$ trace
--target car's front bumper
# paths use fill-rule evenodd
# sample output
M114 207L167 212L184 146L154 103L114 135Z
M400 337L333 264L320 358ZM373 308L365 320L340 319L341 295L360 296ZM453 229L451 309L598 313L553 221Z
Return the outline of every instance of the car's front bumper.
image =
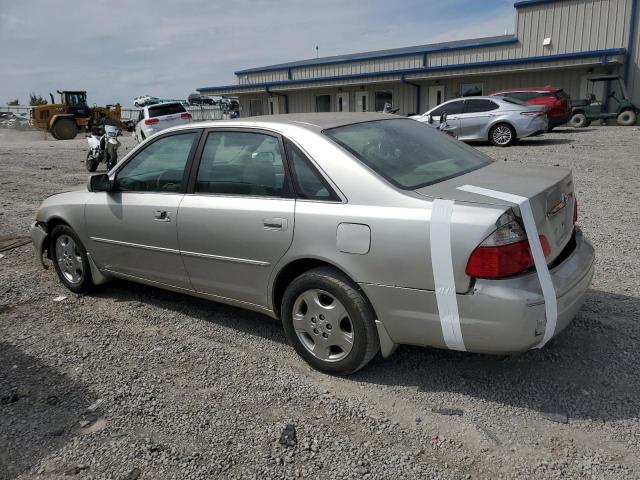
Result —
M463 342L467 351L479 353L502 354L521 352L537 346L543 337L546 320L544 302L537 272L499 280L478 279L467 294L457 294L457 298ZM431 291L367 284L361 284L391 339L396 343L446 348L436 302L435 292ZM550 270L557 296L558 316L554 335L559 334L573 319L582 305L593 276L595 255L593 247L580 231L576 229L574 250L558 265Z
M46 226L42 223L34 220L31 224L31 228L30 230L34 252L36 259L44 268L48 268L43 259L43 252L48 240L48 232Z

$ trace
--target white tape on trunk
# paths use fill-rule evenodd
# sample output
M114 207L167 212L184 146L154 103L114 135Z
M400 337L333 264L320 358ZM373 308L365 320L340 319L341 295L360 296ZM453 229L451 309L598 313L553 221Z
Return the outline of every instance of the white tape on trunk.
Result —
M435 287L437 305L445 344L449 349L466 351L462 336L457 302L455 280L452 261L451 238L451 219L453 211L454 201L437 199L433 203L430 224L430 238L431 258Z
M537 349L543 347L553 336L555 332L557 321L557 300L556 293L540 241L535 219L528 198L512 194L470 185L465 185L457 188L461 190L481 195L495 198L517 204L519 206L528 240L541 287L545 304L546 322L544 335L542 341L537 345Z

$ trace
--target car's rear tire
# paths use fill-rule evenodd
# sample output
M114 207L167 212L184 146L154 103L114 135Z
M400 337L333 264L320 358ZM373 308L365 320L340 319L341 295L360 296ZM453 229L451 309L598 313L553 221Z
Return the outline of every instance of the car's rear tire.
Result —
M56 271L60 280L68 289L75 293L86 293L93 289L95 285L93 281L88 258L85 249L76 233L68 225L57 225L52 232L49 247L50 255Z
M516 142L517 138L515 129L511 125L504 123L500 123L495 125L490 129L489 134L489 140L494 146L505 147L513 145Z
M69 118L62 118L55 122L52 128L52 133L54 137L59 140L68 140L72 139L76 137L78 132L78 128L76 122Z
M582 112L576 112L571 118L569 123L570 123L572 127L577 128L583 128L587 126L588 121L586 115Z
M375 315L369 303L355 283L334 268L320 267L305 272L292 281L285 291L282 302L281 313L284 329L289 341L300 356L314 368L323 372L338 375L348 375L362 368L374 358L380 347L375 321Z
M623 126L632 126L636 124L637 118L636 113L632 110L627 110L620 113L617 117L617 121L618 125Z

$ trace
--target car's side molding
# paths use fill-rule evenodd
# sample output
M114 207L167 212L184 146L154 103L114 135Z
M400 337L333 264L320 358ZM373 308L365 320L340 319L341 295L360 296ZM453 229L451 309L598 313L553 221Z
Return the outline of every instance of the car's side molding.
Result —
M231 262L247 264L261 266L265 267L270 265L270 263L264 261L249 259L230 257L207 254L197 252L183 251L176 249L167 248L121 241L96 237L90 237L91 240L102 243L118 245L135 248L139 248L147 250L158 251L166 253L179 254L192 257L203 258L214 260Z

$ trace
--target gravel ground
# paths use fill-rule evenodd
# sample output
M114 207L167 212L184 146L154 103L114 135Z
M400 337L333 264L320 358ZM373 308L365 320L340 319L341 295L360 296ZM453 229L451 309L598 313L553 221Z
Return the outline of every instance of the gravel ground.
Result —
M369 367L347 379L333 378L311 370L291 351L277 322L254 313L122 281L112 282L89 296L74 296L58 282L52 269L44 270L35 265L29 245L1 253L0 265L0 479L80 478L109 479L290 478L640 478L640 358L638 354L640 307L638 194L640 190L640 128L594 127L580 130L562 129L504 150L482 145L478 148L501 161L569 167L574 170L581 224L598 249L597 272L585 305L573 325L544 349L512 357L494 357L403 346L389 360L376 359ZM86 182L84 139L55 142L39 132L16 133L0 129L0 235L26 235L34 209L46 195ZM125 138L122 146L132 148L132 139Z

